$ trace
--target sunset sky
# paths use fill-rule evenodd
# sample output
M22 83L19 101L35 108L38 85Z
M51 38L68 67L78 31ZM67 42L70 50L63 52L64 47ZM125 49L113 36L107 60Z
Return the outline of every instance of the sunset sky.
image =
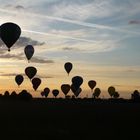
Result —
M136 89L140 90L140 0L63 0L0 0L0 24L7 22L13 22L17 24L21 27L22 31L20 38L12 48L10 54L7 49L0 40L0 89L1 93L6 90L12 91L16 89L17 93L23 89L27 89L35 96L40 97L40 91L49 86L51 90L55 88L60 89L61 83L66 83L71 84L71 78L77 75L82 76L84 80L82 87L83 91L80 96L82 97L86 96L91 97L91 92L87 84L89 80L96 80L97 86L102 90L101 97L109 97L107 92L108 86L114 86L119 93L121 97L130 98L131 93ZM28 78L24 76L25 80L19 89L14 80L16 74L24 74L24 71L27 66L35 66L38 70L37 76L42 78L42 83L37 92L33 91L32 86ZM35 49L35 53L30 63L28 63L24 54L24 47L29 44L33 45ZM64 63L69 61L73 63L73 68L69 77L64 69ZM62 93L60 93L60 97L64 97Z

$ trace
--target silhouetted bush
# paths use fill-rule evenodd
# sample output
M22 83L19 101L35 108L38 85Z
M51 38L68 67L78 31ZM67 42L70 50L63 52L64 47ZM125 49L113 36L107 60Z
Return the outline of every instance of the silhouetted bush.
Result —
M13 99L17 99L18 96L16 92L14 91L13 91L10 96L12 100Z
M28 101L32 99L32 95L25 90L23 90L19 93L18 97L21 101L22 100Z
M4 95L2 96L6 99L8 99L10 95L9 91L5 91Z
M133 101L137 101L140 102L140 92L139 94L138 90L136 90L131 94L131 98Z

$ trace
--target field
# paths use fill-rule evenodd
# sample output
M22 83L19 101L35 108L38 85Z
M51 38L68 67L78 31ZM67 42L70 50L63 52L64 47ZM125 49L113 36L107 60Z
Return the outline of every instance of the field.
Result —
M0 100L0 118L1 120L0 125L1 133L1 137L6 137L3 139L14 138L18 138L19 140L24 139L68 139L75 139L79 138L90 139L109 139L120 138L118 139L125 138L134 138L139 135L140 121L140 103L136 103L129 101L122 100L122 101L101 100L83 99L34 99L30 101L8 100Z

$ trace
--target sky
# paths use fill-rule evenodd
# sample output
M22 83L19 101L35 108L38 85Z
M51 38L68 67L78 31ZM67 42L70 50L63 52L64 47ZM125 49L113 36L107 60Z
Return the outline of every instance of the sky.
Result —
M22 32L19 39L12 48L10 54L1 40L0 42L0 91L3 92L7 90L11 91L15 90L18 92L26 88L36 97L41 97L40 92L46 87L50 87L50 89L60 89L61 84L66 83L71 84L71 78L77 75L82 76L84 80L82 87L83 90L80 97L91 97L92 94L87 84L89 80L95 80L97 83L96 87L100 88L102 92L100 97L109 97L107 90L109 86L114 86L121 96L119 97L130 98L132 93L135 89L140 90L140 59L139 55L140 47L140 9L139 11L140 4L140 0L70 0L16 0L0 0L0 24L7 22L13 22L17 24L21 27ZM20 88L18 88L14 80L16 74L24 74L24 71L27 66L32 66L36 67L38 71L37 76L42 79L42 83L37 92L33 91L32 86L28 78L24 75L25 79ZM24 52L24 47L29 44L34 46L35 52L33 57L30 63L27 62ZM65 62L73 62L73 68L69 77L64 69ZM64 97L61 91L60 92L60 97ZM7 82L9 83L9 87L7 89Z

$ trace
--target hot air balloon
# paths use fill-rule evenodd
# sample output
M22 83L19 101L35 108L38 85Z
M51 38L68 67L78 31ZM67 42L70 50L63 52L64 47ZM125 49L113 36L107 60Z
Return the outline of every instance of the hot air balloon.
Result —
M45 89L44 87L44 92L43 90L45 97L47 97L50 91L50 89L46 87Z
M31 66L32 67L27 67L25 70L25 74L27 75L30 80L36 75L37 71L37 69L36 68Z
M71 89L75 96L78 97L82 90L80 87L77 89L73 86L75 85L71 85Z
M92 91L96 85L96 81L92 80L91 79L88 83L88 85L91 89Z
M66 96L70 90L71 88L72 87L68 84L63 84L62 86L61 84L61 89L62 91L65 95Z
M20 86L22 83L24 79L22 75L16 75L15 80L18 86Z
M26 58L28 59L28 63L29 61L32 57L34 53L34 49L32 45L27 45L24 50L24 52L26 56Z
M72 83L71 88L72 91L76 97L81 93L82 89L79 87L80 88L75 88L75 87Z
M45 96L45 94L43 90L41 93L41 96Z
M9 22L2 24L0 28L0 36L2 40L6 45L8 47L8 51L10 51L10 49L18 39L19 38L21 33L21 29L17 24Z
M39 78L33 78L32 80L32 84L35 91L36 91L38 87L39 87L41 83L41 79Z
M68 62L66 63L65 63L64 67L66 71L68 74L69 76L70 71L71 71L73 66L72 63Z
M113 97L115 93L115 88L112 86L111 85L108 89L108 92L111 97Z
M73 84L75 88L78 89L80 89L78 88L82 85L83 81L83 78L80 76L76 76L72 78L72 86Z
M93 95L94 98L98 98L101 92L100 88L95 88Z
M53 91L52 89L52 93L56 99L57 95L58 97L59 91L60 90L55 89Z

